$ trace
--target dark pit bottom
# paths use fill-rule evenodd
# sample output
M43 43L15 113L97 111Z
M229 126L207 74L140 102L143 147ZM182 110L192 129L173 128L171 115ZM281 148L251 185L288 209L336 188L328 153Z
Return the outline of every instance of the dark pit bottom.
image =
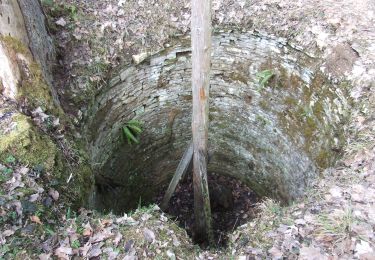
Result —
M221 247L226 247L228 238L227 233L231 232L237 227L247 222L254 217L256 213L255 206L259 199L253 191L239 181L233 178L219 175L214 173L208 173L208 179L212 212L214 237L216 246ZM175 192L170 201L169 206L166 212L177 220L180 226L185 229L190 236L193 237L194 225L194 211L193 207L194 199L194 195L192 181L192 174L190 173L185 179L181 181L177 187ZM157 195L156 202L160 205L166 189L164 189Z

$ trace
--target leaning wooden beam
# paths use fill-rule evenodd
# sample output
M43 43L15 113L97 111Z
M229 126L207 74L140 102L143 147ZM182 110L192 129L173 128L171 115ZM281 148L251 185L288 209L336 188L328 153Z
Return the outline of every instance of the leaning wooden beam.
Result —
M167 191L164 196L163 200L161 204L161 208L162 210L166 210L168 206L168 204L175 190L177 185L179 182L183 177L190 167L192 161L193 155L193 145L191 141L188 147L185 151L172 179L167 190Z
M191 22L192 56L192 85L193 107L192 125L193 143L193 175L194 197L195 229L194 234L196 241L207 241L213 245L213 239L210 203L207 176L207 156L209 108L208 104L210 71L211 67L211 0L192 0L191 4L192 10Z

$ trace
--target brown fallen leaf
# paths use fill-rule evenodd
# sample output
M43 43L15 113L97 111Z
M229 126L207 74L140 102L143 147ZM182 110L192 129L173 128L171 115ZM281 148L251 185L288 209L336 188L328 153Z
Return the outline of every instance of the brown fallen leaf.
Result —
M281 259L283 258L283 254L279 249L274 246L274 247L271 248L268 252L268 253L272 255L272 259Z
M51 256L51 254L40 254L39 256L39 260L47 260L52 259Z
M12 230L5 230L2 234L3 238L4 236L5 238L10 236L14 234L15 232Z
M55 201L57 201L59 198L59 192L53 189L50 189L48 193L49 196Z
M88 257L89 259L97 257L99 257L102 253L101 247L103 246L103 243L98 243L100 244L93 245L89 252L88 253Z
M134 242L133 240L130 240L126 242L124 248L124 249L126 253L130 251L132 249Z
M91 236L93 234L93 230L89 222L82 227L84 227L83 236Z
M117 247L119 243L123 237L124 236L120 233L118 233L114 239L113 242L116 247Z
M365 241L361 240L356 244L355 251L355 256L359 258L360 259L365 259L361 257L363 256L362 255L372 254L373 255L375 254L374 250L371 245L371 244Z
M172 242L175 247L179 247L181 243L179 241L176 235L174 234L172 234L172 237L173 241Z
M145 240L149 242L150 243L151 243L155 240L155 236L154 232L147 228L146 227L143 231L143 233Z
M16 211L19 217L20 216L22 215L22 211L23 211L22 205L20 201L15 201L11 203L10 206L13 206Z
M38 193L30 195L29 200L30 202L34 202L38 200L39 196L40 197Z
M122 259L125 260L135 260L138 258L136 256L132 255L127 255Z
M112 224L114 222L110 219L105 219L101 221L101 223L104 227L108 227L107 226Z
M67 259L71 258L68 256L73 255L73 251L72 248L63 246L60 246L60 247L56 249L55 254L59 259Z
M119 252L113 250L113 248L105 248L103 251L103 253L106 253L109 260L119 259L118 258Z
M88 227L83 231L82 235L83 233L83 236L91 236L93 232L91 228L92 227Z
M86 257L88 253L89 250L91 249L92 245L90 242L87 242L83 247L79 248L79 251L82 257Z
M21 176L19 175L14 177L6 183L9 185L8 190L11 191L16 190L14 189L25 187L25 185L21 180Z
M360 258L358 259L363 260L375 260L375 255L372 253L367 253L360 255Z
M166 253L169 258L169 259L173 260L174 259L175 260L176 258L175 253L171 250L169 248L169 251L168 249Z
M305 260L323 260L328 258L322 254L319 248L317 248L313 246L308 246L310 247L303 246L300 250L300 258L298 259Z
M33 216L32 217L31 215L30 220L35 223L43 225L42 224L42 223L39 217L35 215Z
M58 19L55 23L60 26L62 27L66 26L67 22L62 18Z
M98 232L91 237L90 240L91 243L95 243L100 242L109 238L114 235L111 232L111 228L108 228Z
M19 173L22 175L26 175L29 171L29 168L25 167L23 167L19 169Z

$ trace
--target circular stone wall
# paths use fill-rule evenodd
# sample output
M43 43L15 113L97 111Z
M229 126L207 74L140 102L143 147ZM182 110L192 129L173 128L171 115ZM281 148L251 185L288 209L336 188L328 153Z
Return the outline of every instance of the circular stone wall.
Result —
M209 152L211 156L207 171L237 178L250 187L260 196L269 196L287 203L301 195L320 169L328 167L335 161L343 144L344 125L349 105L345 82L330 83L321 71L322 60L303 52L283 39L249 33L219 33L213 37L210 99ZM97 98L91 110L91 116L87 129L92 162L96 175L96 186L92 202L96 208L120 212L136 206L141 198L142 202L151 200L155 193L168 184L191 137L191 52L188 40L182 40L180 45L169 48L151 56L139 64L122 68ZM143 122L144 128L139 145L129 145L122 140L121 127L128 121L134 118ZM275 74L264 87L259 82L259 73L269 69Z

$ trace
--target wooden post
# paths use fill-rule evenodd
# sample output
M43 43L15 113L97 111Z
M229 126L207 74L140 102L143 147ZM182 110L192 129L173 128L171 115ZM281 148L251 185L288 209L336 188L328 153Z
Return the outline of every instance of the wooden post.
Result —
M168 206L168 204L175 190L177 185L182 178L189 169L191 167L189 167L192 161L193 153L193 145L191 141L188 147L185 151L179 164L166 192L164 196L163 200L161 204L161 208L162 210L166 210Z
M192 125L193 143L193 175L194 197L195 231L195 239L209 241L210 244L213 244L213 236L211 224L211 213L207 177L207 154L208 132L208 116L209 108L208 104L210 71L211 65L211 0L192 0L191 32L192 36L192 85L193 107Z

